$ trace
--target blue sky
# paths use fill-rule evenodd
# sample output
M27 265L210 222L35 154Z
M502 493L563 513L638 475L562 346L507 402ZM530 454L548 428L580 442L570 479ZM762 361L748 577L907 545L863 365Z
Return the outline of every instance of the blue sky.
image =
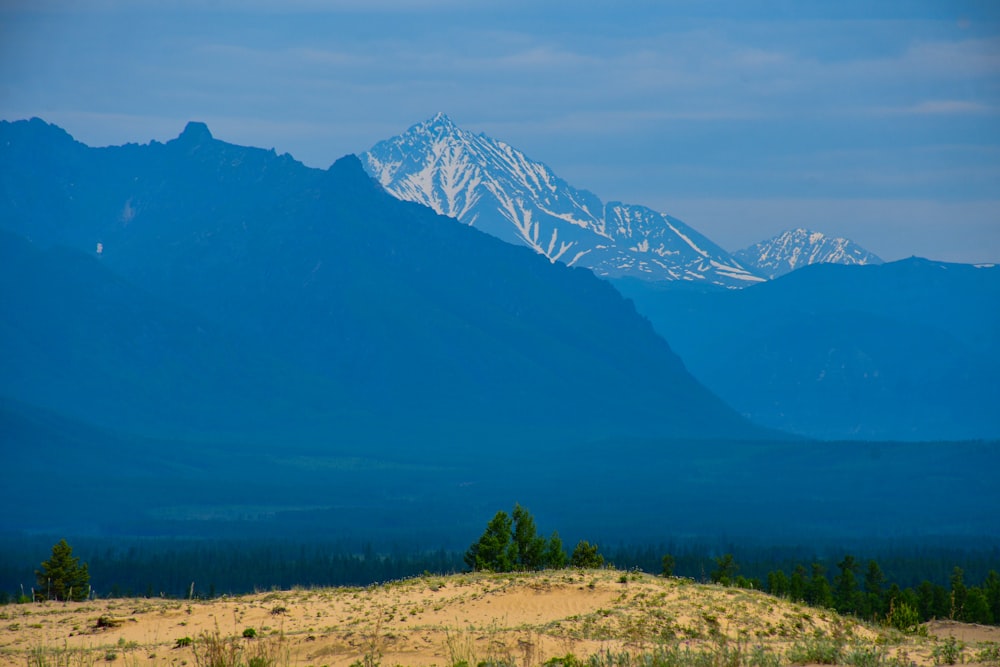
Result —
M953 0L889 2L545 2L446 0L237 1L141 0L4 0L0 2L0 119L39 117L58 124L84 143L102 145L172 139L189 119L204 120L221 140L276 149L320 168L443 111L461 126L506 141L602 199L644 204L676 215L731 251L797 225L849 237L889 260L915 255L960 262L1000 262L1000 3Z

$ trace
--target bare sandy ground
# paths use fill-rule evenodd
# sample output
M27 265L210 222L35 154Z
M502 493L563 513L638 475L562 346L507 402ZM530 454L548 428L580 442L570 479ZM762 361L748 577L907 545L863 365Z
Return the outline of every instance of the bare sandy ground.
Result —
M346 667L353 664L450 667L464 660L472 667L483 661L503 661L523 667L534 667L551 658L571 654L583 658L601 652L645 652L666 645L694 650L718 650L721 646L765 649L782 658L793 644L822 639L841 639L846 646L874 647L901 664L934 665L934 651L948 635L960 640L966 664L1000 643L1000 629L947 623L930 624L928 637L906 636L756 592L611 570L589 571L568 570L529 574L428 576L361 589L297 589L206 601L130 599L15 605L0 608L0 666L59 667L92 667L96 664L185 666L201 667L214 637L245 661L263 654L280 666ZM257 638L242 638L248 628Z

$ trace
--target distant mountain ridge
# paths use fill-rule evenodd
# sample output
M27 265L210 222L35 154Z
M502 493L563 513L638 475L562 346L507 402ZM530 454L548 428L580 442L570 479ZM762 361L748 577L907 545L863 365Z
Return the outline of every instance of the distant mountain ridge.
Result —
M367 172L395 197L423 204L510 243L525 245L552 261L589 268L602 277L628 277L657 281L685 280L731 288L760 283L762 279L713 242L678 219L644 207L612 201L605 204L595 194L572 187L546 167L503 142L463 130L442 113L412 127L402 134L378 143L360 157Z
M932 440L939 439L994 439L1000 436L1000 326L1000 267L979 267L912 258L879 265L812 264L751 289L707 292L671 290L636 281L616 281L616 286L635 303L684 360L691 372L748 418L768 426L822 439Z
M234 421L206 422L202 390L210 386L226 405L218 414L258 413L257 396L241 396L236 378L249 387L265 387L300 408L287 424L276 412L259 411L273 420L249 431L350 432L348 415L371 428L398 428L417 418L428 427L521 432L703 434L717 431L751 437L757 431L696 382L653 329L615 290L586 271L554 265L535 255L385 193L362 169L356 156L342 158L326 171L307 168L287 155L217 141L203 123L190 123L176 139L163 143L90 149L56 127L37 120L0 124L0 227L33 243L10 243L18 257L45 257L58 245L91 258L64 266L79 273L55 280L55 272L4 273L4 290L34 290L31 316L4 313L7 323L31 322L31 329L9 326L3 331L24 357L7 360L20 370L0 377L0 393L20 399L18 381L32 366L49 371L34 378L38 406L115 427L118 413L129 414L131 423L157 423L167 404L177 404L177 424L198 424L201 431L234 428ZM58 323L77 314L101 343L99 353L68 366L47 361L55 354L94 346ZM178 359L161 372L132 375L137 340L147 347L143 358ZM91 388L84 415L71 390L118 373L128 374L128 383L105 382ZM145 292L162 305L158 312L142 311L143 324L131 321L129 306ZM54 348L33 344L32 336L48 327L62 332ZM93 290L68 301L61 294L72 284L93 285ZM219 363L205 373L218 381L197 385L198 366ZM173 309L189 312L190 323L174 335L168 328L185 318ZM88 317L96 307L128 321ZM44 309L51 303L66 303L67 313ZM59 385L68 392L45 394L44 387ZM133 327L150 335L118 336Z
M769 279L774 279L804 266L820 263L851 265L883 264L883 260L851 240L844 238L827 236L822 233L801 228L789 230L736 252L734 256L744 264Z

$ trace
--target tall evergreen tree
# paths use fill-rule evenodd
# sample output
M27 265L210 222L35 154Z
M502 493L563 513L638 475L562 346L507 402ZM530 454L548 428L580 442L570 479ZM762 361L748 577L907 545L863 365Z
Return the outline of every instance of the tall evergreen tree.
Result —
M974 623L986 625L993 624L994 620L990 610L987 598L982 589L975 587L968 587L963 616L962 620L969 623Z
M486 570L497 572L508 572L513 570L517 561L517 550L512 538L512 519L505 511L499 511L489 522L485 531L478 541L471 545L464 558L466 564L475 571Z
M835 580L835 593L834 602L836 610L841 613L857 613L859 605L856 572L859 566L853 556L846 554L842 561L837 564L840 571Z
M884 616L883 592L882 587L885 581L885 577L881 569L875 560L869 560L868 567L865 575L864 584L864 588L865 600L863 612L864 617L868 619L873 619Z
M808 603L814 606L828 608L833 606L833 597L829 582L825 574L825 569L820 563L816 562L812 564L812 574L808 584L806 599Z
M943 586L935 584L933 588L934 602L934 617L942 619L948 618L951 612L951 597L947 589Z
M570 559L570 565L575 568L592 569L603 567L604 562L604 558L598 551L598 544L591 545L586 541L581 540L575 547Z
M552 535L546 543L544 557L545 567L551 569L561 569L565 567L567 563L567 555L563 547L563 544L557 531L553 531Z
M774 596L784 597L789 595L789 580L786 574L781 569L768 573L767 580L768 592Z
M517 569L529 571L542 569L545 565L545 550L546 544L545 539L537 535L537 531L534 519L528 511L519 504L515 504L513 512L513 539L516 552L516 559Z
M994 623L1000 624L1000 575L994 570L990 570L985 579L982 586L991 615Z
M885 596L886 612L887 616L891 614L892 610L896 608L900 603L902 598L902 591L900 587L897 583L893 582L890 586Z
M727 553L714 559L717 568L710 573L711 580L724 586L728 586L732 584L739 568L732 553Z
M789 596L792 601L805 601L807 588L807 571L802 564L797 564L793 571L789 586Z
M675 564L675 557L671 554L668 553L663 555L661 562L661 576L666 577L672 577Z
M72 555L72 549L64 538L52 547L52 554L50 559L42 562L40 570L35 571L38 588L35 592L36 597L53 600L68 600L81 601L86 599L90 594L88 565L84 562L81 566L79 558Z
M953 620L964 620L964 612L967 595L967 589L964 583L964 571L956 565L950 578L950 585L951 605L950 618Z
M921 621L927 621L933 619L936 615L934 605L934 586L929 580L923 580L917 589L917 610L920 617Z

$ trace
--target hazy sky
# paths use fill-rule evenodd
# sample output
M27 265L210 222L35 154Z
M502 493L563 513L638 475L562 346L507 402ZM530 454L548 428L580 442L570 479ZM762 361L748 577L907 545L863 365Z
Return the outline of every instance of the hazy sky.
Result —
M604 199L648 205L681 218L731 251L796 225L850 237L889 260L917 254L948 261L1000 262L1000 2L949 0L782 2L585 2L461 0L191 0L0 0L0 119L45 118L91 146L171 139L189 119L202 120L223 140L288 152L308 165L324 167L443 110L460 126L504 140Z

